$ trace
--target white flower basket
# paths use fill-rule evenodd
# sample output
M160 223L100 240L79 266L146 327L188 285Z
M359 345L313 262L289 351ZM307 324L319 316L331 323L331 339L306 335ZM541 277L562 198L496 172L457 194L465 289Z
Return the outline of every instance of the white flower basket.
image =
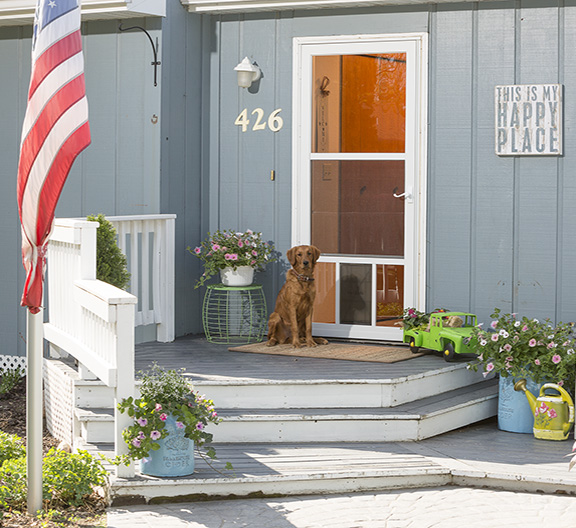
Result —
M234 270L231 266L220 270L221 281L226 286L247 286L253 284L254 268L250 266L240 266Z

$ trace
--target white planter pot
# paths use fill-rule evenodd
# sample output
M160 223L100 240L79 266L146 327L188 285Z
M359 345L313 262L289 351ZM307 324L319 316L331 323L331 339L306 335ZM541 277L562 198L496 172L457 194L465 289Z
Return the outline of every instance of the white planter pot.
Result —
M234 270L231 266L220 270L221 281L226 286L247 286L253 284L254 268L250 266L240 266Z

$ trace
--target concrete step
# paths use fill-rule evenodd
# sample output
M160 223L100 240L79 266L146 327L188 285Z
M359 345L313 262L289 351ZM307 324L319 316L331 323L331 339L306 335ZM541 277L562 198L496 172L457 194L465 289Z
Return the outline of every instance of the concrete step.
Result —
M401 441L424 439L497 415L497 380L488 380L465 388L461 388L393 407L304 408L300 409L285 408L217 409L223 421L209 430L214 434L215 441L221 443L237 442L252 443L279 442L316 442ZM77 408L75 412L83 439L88 442L112 442L114 429L113 410L102 408Z

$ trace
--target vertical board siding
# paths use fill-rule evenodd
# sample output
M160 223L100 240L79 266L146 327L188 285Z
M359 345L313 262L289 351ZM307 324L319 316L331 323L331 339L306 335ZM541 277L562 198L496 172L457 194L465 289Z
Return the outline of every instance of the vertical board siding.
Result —
M557 288L557 318L566 321L576 321L576 280L574 280L574 271L576 260L576 245L573 240L576 232L576 215L573 208L576 203L576 178L574 178L574 167L576 163L576 154L571 146L574 140L573 132L576 128L576 104L564 104L564 113L565 136L564 141L564 155L560 165L559 208L562 214L561 229L558 239L559 245ZM570 97L576 82L576 55L574 51L576 47L576 5L573 0L569 6L567 1L563 13L561 30L564 37L561 43L561 81L565 87L564 97Z
M21 288L24 283L24 274L21 257L20 228L16 196L16 180L21 132L25 109L29 78L29 74L23 76L22 72L30 69L30 41L31 29L19 27L10 27L0 34L0 71L2 71L2 96L0 100L0 115L2 115L2 127L0 127L0 149L2 188L0 195L0 208L2 212L0 228L0 237L3 249L0 253L0 268L2 272L2 279L0 283L0 298L3 302L0 306L0 335L3 345L4 354L11 355L24 354L23 340L26 336L25 323L25 310L20 308Z
M475 55L476 66L475 71L476 95L475 104L477 125L475 130L473 180L473 207L471 222L473 236L471 262L471 310L480 314L490 315L495 307L512 312L514 244L513 232L514 196L514 159L500 158L494 153L494 86L498 84L513 84L515 68L514 47L515 14L513 9L483 9L480 5L477 15L477 43ZM514 3L507 3L509 8Z
M431 134L434 138L434 151L429 153L430 165L428 179L430 207L435 220L430 224L430 271L428 277L431 286L429 306L469 310L470 258L471 245L470 228L472 129L477 124L472 122L473 50L473 22L474 12L470 10L438 10L435 14L431 31L435 55L432 59L434 70L434 103L430 109Z
M514 310L540 319L556 317L556 262L558 246L557 236L558 232L557 210L558 206L558 157L519 157L517 165L517 236ZM517 51L517 82L522 84L541 83L556 83L559 79L558 59L559 51L558 25L559 8L527 7L536 5L532 2L523 3L517 14L519 18L518 28L520 47Z

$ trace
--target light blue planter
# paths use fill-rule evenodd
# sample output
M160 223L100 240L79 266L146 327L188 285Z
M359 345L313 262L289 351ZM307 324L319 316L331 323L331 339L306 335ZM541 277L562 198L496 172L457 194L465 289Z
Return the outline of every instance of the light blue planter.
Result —
M176 427L176 421L172 416L168 416L166 422L166 428L169 433L167 437L158 441L160 449L155 451L151 451L148 457L141 460L141 472L150 476L167 477L175 477L189 475L194 472L194 442L184 436L184 429L180 429Z
M500 377L499 382L498 423L499 430L518 433L533 433L534 416L527 399L523 391L518 392L514 390L514 384L519 378L508 377ZM536 384L533 380L528 378L527 381L527 389L533 394L538 395L542 384Z

